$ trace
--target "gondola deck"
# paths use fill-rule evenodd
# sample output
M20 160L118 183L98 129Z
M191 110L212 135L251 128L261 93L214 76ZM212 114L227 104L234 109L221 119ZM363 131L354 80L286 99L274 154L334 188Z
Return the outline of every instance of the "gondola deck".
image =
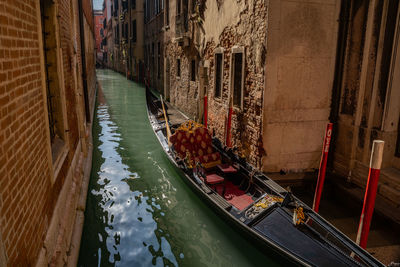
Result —
M222 176L225 182L215 185L206 183L199 173L196 168L189 168L186 163L177 157L173 147L168 143L166 126L161 102L154 94L146 90L148 116L151 125L162 147L171 163L181 172L183 178L199 196L203 198L211 207L249 237L258 242L265 248L272 251L295 264L307 266L385 266L377 260L304 204L262 173L258 172L250 165L241 159L231 150L226 150L218 139L213 138L212 143L214 148L221 156L223 163L233 163L237 172L228 174L219 172L217 176ZM185 116L168 104L166 107L169 125L172 129L176 129L180 124L187 120ZM293 223L293 213L299 211L299 207L304 208L305 221L297 225Z

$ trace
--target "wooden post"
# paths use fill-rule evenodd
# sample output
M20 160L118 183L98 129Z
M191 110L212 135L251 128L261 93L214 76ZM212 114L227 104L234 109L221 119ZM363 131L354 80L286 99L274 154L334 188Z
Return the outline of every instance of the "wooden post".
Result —
M325 178L327 161L332 132L332 129L333 123L328 123L326 129L323 147L321 158L319 171L316 189L314 197L313 206L313 210L318 213L319 209L319 206L323 188Z
M367 244L367 240L368 236L374 208L381 166L384 146L384 141L380 140L374 140L371 153L370 164L367 186L366 188L363 207L359 224L357 238L355 242L365 249Z

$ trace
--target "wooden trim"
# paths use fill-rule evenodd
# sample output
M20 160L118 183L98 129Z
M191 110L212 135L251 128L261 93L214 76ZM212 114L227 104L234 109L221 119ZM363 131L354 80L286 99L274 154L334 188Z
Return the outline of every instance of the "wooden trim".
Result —
M53 171L51 143L50 140L49 123L47 103L46 81L44 55L43 48L42 29L41 14L40 1L36 1L36 13L38 37L40 64L41 75L42 87L43 111L44 120L46 127L46 138L49 142L46 142L47 157L47 161L49 169ZM50 171L50 178L52 185L55 181L54 176L54 172Z
M214 52L214 81L213 85L214 87L213 94L213 98L219 100L219 102L222 98L223 83L224 71L224 49L220 47L218 48L216 48ZM216 55L217 55L219 54L222 56L221 61L221 69L220 88L220 96L216 96L216 88L217 82L216 78L217 70L217 59Z

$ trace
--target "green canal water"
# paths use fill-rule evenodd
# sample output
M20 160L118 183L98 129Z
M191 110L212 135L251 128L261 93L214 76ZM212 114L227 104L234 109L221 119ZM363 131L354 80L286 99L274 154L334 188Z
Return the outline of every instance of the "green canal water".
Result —
M102 86L104 97L99 93L93 124L93 162L85 214L85 219L78 266L274 266L278 265L215 213L188 187L168 160L160 146L151 128L147 117L145 95L145 91L142 86L127 80L121 75L109 70L97 70L97 76Z

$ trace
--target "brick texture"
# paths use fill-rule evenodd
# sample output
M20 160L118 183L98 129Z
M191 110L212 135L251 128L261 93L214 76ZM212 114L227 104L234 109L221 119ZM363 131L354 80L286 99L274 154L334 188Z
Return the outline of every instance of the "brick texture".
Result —
M62 188L79 140L78 112L83 112L83 106L77 106L75 91L83 97L81 80L74 83L72 59L73 55L77 55L79 77L81 73L77 1L58 0L59 24L59 31L62 53L62 66L65 90L65 98L67 109L67 120L69 140L68 155L54 184L52 184L52 159L48 151L50 142L46 120L48 120L46 105L43 94L40 52L42 48L39 41L38 26L38 1L30 0L0 1L0 229L8 266L29 266L34 264L43 245L59 194ZM90 73L90 90L94 91L94 59L88 62ZM71 34L72 16L75 16L75 34ZM89 6L91 1L83 1ZM77 83L79 88L74 88ZM78 44L74 49L74 43Z
M243 110L236 109L232 118L232 145L238 148L240 154L246 157L248 161L259 168L264 151L262 147L262 109L265 73L265 55L266 51L265 44L267 36L267 3L262 0L256 0L251 3L244 3L245 7L240 11L238 22L228 21L218 21L226 26L217 39L208 37L208 30L212 33L213 29L204 28L200 31L205 40L198 51L194 48L183 48L172 38L166 44L166 56L170 61L170 91L171 102L179 108L193 117L198 117L200 113L200 85L198 81L194 82L190 81L190 61L195 58L197 60L201 59L209 63L207 75L208 79L206 83L208 99L208 122L210 130L221 140L225 139L226 124L228 111L230 84L231 77L230 70L232 50L233 45L244 48L244 77ZM218 99L214 98L215 76L214 56L215 48L223 48L224 52L223 58L222 97ZM181 60L181 77L177 79L176 60L179 56ZM189 21L189 29L191 29L193 21ZM205 17L204 19L215 19Z

